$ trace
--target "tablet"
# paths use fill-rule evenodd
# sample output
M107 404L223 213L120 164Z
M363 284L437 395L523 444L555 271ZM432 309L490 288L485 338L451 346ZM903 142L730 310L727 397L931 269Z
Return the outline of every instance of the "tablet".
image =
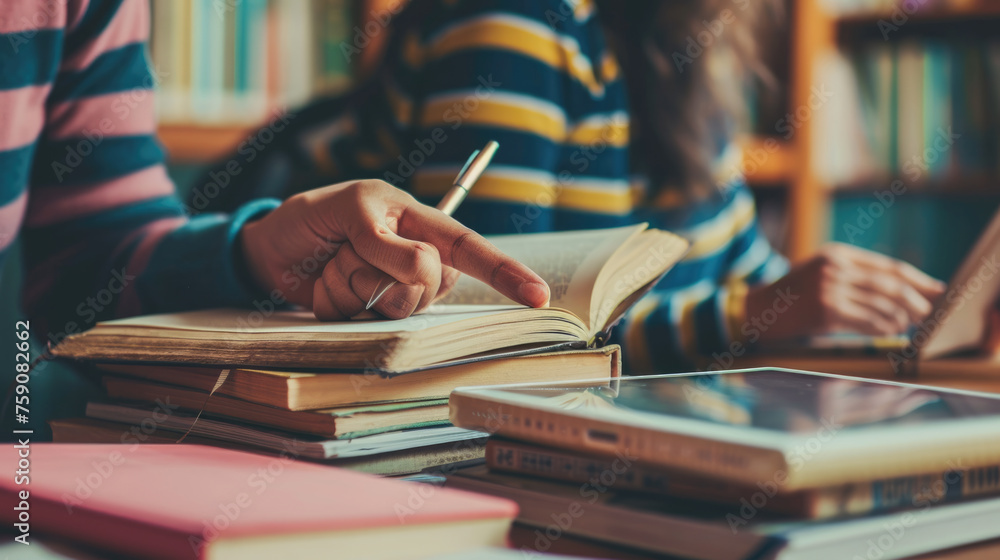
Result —
M1000 464L1000 396L778 368L632 377L559 384L527 384L456 389L450 397L451 421L457 426L555 447L635 459L653 465L750 484L776 480L788 491Z

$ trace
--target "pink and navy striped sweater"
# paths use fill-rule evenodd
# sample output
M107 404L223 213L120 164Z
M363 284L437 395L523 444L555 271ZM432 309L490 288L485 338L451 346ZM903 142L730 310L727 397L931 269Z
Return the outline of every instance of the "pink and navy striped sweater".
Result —
M147 60L145 44L149 30L148 0L2 0L0 11L0 265L15 240L21 235L26 277L22 301L37 334L45 332L53 343L106 317L211 306L248 304L255 295L237 272L236 239L242 224L279 204L275 200L253 201L230 215L216 214L187 217L163 166L163 152L156 139L153 94L154 77Z

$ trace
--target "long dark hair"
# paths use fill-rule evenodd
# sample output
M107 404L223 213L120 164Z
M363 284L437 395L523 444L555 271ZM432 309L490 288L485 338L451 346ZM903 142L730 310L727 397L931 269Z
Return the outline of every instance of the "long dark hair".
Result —
M720 139L730 133L732 124L740 120L746 108L742 85L754 74L767 83L774 81L759 59L756 36L764 16L778 14L776 0L596 0L597 12L624 71L630 102L633 161L650 179L650 195L654 196L666 189L678 189L688 194L702 195L714 189L712 162L718 155Z

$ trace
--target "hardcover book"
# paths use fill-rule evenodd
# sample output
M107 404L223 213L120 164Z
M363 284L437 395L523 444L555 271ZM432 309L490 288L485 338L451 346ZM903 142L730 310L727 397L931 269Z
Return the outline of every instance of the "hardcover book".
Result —
M191 559L356 558L411 558L415 549L431 556L489 545L503 546L516 506L505 500L442 488L423 496L419 507L413 506L414 485L331 467L197 445L142 445L56 444L36 443L31 446L30 485L18 485L12 475L0 481L0 494L6 504L29 503L31 533L61 538L133 558ZM6 464L15 464L19 458L15 448L6 445L0 454ZM0 515L7 526L18 522L16 509L8 506Z
M610 329L634 302L647 292L684 254L689 244L680 237L642 224L623 228L491 237L496 247L534 269L551 287L551 308L518 307L485 284L463 276L444 302L406 319L335 322L318 322L309 311L277 311L266 316L256 311L224 309L146 316L99 323L84 333L72 335L53 348L54 356L91 361L152 362L210 365L249 364L273 368L372 369L393 373L416 370L453 361L472 361L487 353L504 350L525 352L542 347L599 346L606 340Z

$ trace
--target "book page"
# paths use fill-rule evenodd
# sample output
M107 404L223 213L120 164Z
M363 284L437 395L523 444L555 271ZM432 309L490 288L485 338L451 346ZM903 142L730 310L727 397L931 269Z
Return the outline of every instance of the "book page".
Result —
M595 282L602 268L618 248L647 227L643 224L620 228L518 235L486 236L490 241L506 254L528 266L547 282L551 291L550 306L568 309L585 322L589 319L592 294ZM482 282L467 276L463 275L451 292L442 302L452 304L500 304L515 305L512 301Z
M427 310L404 319L394 320L364 320L358 321L324 322L317 320L311 311L277 311L265 317L253 310L233 308L212 309L199 311L141 316L99 323L101 326L116 327L123 326L211 332L276 333L382 333L408 331L418 331L446 324L522 308L524 306L470 305L432 305Z
M632 242L613 255L601 272L594 285L595 296L591 311L590 321L596 329L605 329L612 323L617 322L617 313L625 311L619 309L621 304L633 298L636 293L655 280L682 258L690 246L688 241L674 234L652 228L643 232Z
M997 211L988 225L949 282L946 293L939 297L932 312L927 316L935 319L939 326L929 329L920 326L915 334L922 331L926 338L918 347L920 359L927 360L971 349L983 349L987 335L990 312L1000 292L1000 274L996 274L1000 266L1000 211Z

